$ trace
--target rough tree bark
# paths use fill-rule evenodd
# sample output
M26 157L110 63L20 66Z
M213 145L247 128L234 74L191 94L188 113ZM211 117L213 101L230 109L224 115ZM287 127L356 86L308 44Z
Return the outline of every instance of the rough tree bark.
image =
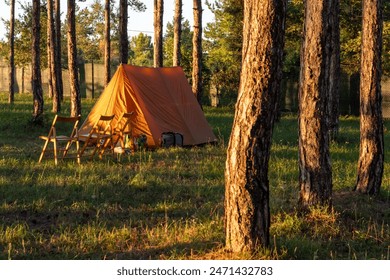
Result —
M49 83L52 87L52 96L53 100L52 105L52 112L58 113L61 109L61 99L60 92L58 84L58 64L57 66L58 61L56 57L56 39L54 21L53 13L54 9L53 4L53 0L47 0L47 6L48 18L47 20L48 24L47 28L48 32L48 51L49 61L50 83Z
M335 0L318 0L316 1L305 1L304 37L301 56L301 68L299 94L299 174L300 196L299 203L302 208L307 208L311 205L331 205L332 191L332 175L329 150L329 135L328 126L330 122L328 117L329 87L331 64L331 37L332 35L328 20L331 14Z
M14 87L15 81L15 65L14 60L15 56L14 47L14 43L15 21L15 0L11 0L10 3L10 24L9 45L10 43L9 57L10 61L9 62L9 95L8 102L11 104L15 103L14 102L14 95L15 91Z
M40 21L40 0L33 1L32 31L32 80L33 102L33 121L37 121L37 120L43 112L44 103L42 85L40 63L40 32L41 28Z
M328 92L329 100L328 113L330 122L328 126L329 131L331 139L333 139L337 137L339 129L339 116L340 96L339 89L341 69L340 68L340 29L339 22L340 4L340 0L333 0L331 4L331 8L329 21L331 36L330 34L331 42L331 52L329 76L329 87L328 85L329 94Z
M68 61L69 75L71 95L70 99L71 105L70 115L74 117L81 114L81 102L79 84L77 62L77 56L76 35L75 12L75 0L68 0L67 22L68 22L67 32L68 44Z
M243 53L241 79L233 126L227 153L225 177L225 217L226 245L227 249L236 252L255 250L259 246L268 246L270 221L268 167L273 127L276 114L278 96L280 91L284 38L285 18L287 0L244 0L244 9Z
M105 45L104 66L105 70L104 77L104 83L105 87L107 86L109 82L111 77L110 68L110 54L111 50L110 41L110 0L105 0L105 31L104 35Z
M128 20L128 5L127 0L120 0L119 23L119 37L120 42L119 46L120 56L120 62L126 64L128 63L129 55L129 49L128 34L127 30Z
M182 19L182 0L175 0L175 4L174 25L174 32L173 53L173 66L180 66L181 58L181 41L182 25L181 27Z
M193 32L193 55L192 53L193 58L192 81L192 89L200 105L202 104L201 102L203 93L202 82L202 0L193 0L194 29Z
M163 65L163 9L164 1L162 0L154 0L154 67L162 67Z
M365 0L363 3L363 23L360 84L360 155L358 163L358 172L357 181L355 189L360 192L374 195L379 193L382 181L384 165L384 146L383 123L381 105L382 100L381 93L381 76L382 72L381 67L382 39L383 22L382 17L382 0Z
M59 91L60 100L62 101L63 99L63 87L62 70L62 66L61 55L62 57L61 48L61 7L60 0L54 0L54 5L55 25L55 34L56 40L55 38L56 44L55 42L56 47L55 52L56 67L57 67L56 71L57 79L57 87Z

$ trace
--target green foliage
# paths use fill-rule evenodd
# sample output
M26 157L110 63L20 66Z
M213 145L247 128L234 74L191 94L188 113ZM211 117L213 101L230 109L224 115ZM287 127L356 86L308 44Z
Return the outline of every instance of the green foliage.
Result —
M77 36L77 46L81 51L81 56L87 61L93 61L102 60L104 53L104 8L100 0L95 0L90 6L78 11L77 14L76 28Z
M204 49L207 54L207 66L210 70L211 74L211 83L222 92L232 92L236 93L238 90L241 65L242 36L243 8L243 4L241 0L219 0L212 4L208 3L209 7L214 14L215 22L208 23L205 29L204 34L207 40L204 44Z
M182 23L181 44L181 66L186 74L188 78L192 76L192 41L193 33L191 30L189 21L183 19ZM165 66L171 66L173 59L173 46L174 28L173 23L169 22L167 24L166 33L164 36L164 42L163 46L164 52L164 62Z
M20 3L20 8L22 12L19 15L15 20L15 65L21 66L25 66L31 63L32 30L32 4L29 2L25 3ZM40 46L41 52L41 65L43 68L47 67L47 31L46 33L47 25L47 13L46 6L42 4L40 13L41 31ZM9 46L8 41L3 41L5 42L0 42L1 48L0 54L4 59L8 60L9 50ZM3 21L7 32L6 37L9 38L9 21Z
M287 9L286 21L285 40L285 53L284 57L283 70L285 74L290 77L296 77L299 75L300 57L300 50L302 38L303 18L304 6L302 0L293 0L288 2Z
M139 33L138 36L135 36L131 38L130 43L130 55L129 60L130 64L140 66L153 66L153 47L152 40L151 36L147 35L143 33Z

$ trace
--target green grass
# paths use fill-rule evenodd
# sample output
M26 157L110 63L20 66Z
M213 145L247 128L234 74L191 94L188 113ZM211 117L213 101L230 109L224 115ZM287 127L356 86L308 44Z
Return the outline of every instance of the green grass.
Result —
M390 179L386 163L381 195L374 198L357 194L351 191L355 181L359 139L359 122L357 118L342 118L340 134L332 146L332 156L334 191L334 208L331 212L323 209L313 209L305 216L296 211L298 194L297 121L295 115L285 115L275 126L270 168L270 174L272 223L271 227L272 243L270 250L261 250L253 256L228 254L224 249L223 209L224 197L224 169L226 150L233 118L233 108L205 108L206 116L219 140L219 145L189 148L160 149L155 151L138 152L131 156L123 156L120 162L108 155L103 160L85 161L79 166L72 160L61 162L56 168L52 159L37 163L43 142L37 136L47 134L53 115L50 111L50 101L46 101L44 118L41 125L31 125L32 97L28 95L16 95L15 105L7 105L7 95L0 95L0 259L238 259L390 259ZM83 100L84 117L93 104L92 100ZM63 105L65 115L69 113L69 103ZM385 143L389 143L389 135L386 130Z

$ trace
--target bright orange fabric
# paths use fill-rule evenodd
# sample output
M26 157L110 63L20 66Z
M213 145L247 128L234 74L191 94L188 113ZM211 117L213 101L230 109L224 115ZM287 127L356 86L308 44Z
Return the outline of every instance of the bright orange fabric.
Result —
M143 134L147 135L147 143L149 147L155 147L160 145L162 132L175 132L183 134L184 145L197 145L206 143L215 142L216 138L203 113L196 99L181 67L165 67L159 68L141 67L122 64L118 68L116 72L87 117L80 129L80 133L88 131L98 118L102 115L116 114L113 123L114 126L122 112L129 112L134 111L134 121L133 138Z

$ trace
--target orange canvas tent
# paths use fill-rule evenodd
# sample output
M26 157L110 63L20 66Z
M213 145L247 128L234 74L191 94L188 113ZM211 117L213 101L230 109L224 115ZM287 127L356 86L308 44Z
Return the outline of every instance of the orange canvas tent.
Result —
M207 143L215 142L216 138L203 113L196 99L181 67L164 67L158 68L131 66L132 65L121 64L80 128L80 134L87 133L101 115L110 115L115 114L115 118L113 122L113 126L123 112L134 112L133 138L143 134L147 136L147 143L149 147L156 147L160 145L162 133L167 132L181 133L183 136L183 145L197 145Z

